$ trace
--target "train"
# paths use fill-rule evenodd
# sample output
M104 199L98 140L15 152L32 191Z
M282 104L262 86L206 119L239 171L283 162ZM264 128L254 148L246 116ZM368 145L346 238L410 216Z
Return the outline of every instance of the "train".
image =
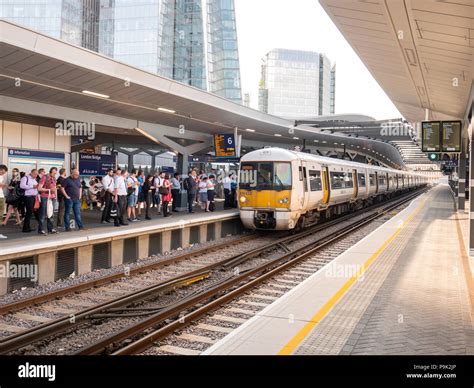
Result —
M426 186L430 178L416 173L332 158L279 148L269 147L247 153L241 159L239 175L238 198L240 217L245 228L256 230L299 230L334 216L364 208L374 203L386 200L398 194Z

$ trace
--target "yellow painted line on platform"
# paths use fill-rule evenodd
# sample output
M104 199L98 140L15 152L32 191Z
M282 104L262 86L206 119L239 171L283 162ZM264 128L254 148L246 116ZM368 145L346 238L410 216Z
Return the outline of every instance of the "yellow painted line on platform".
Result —
M276 354L279 355L291 355L294 351L306 337L327 314L331 309L345 294L355 282L368 268L386 248L395 238L407 224L411 222L414 217L418 214L425 205L426 198L419 206L397 229L367 260L360 271L349 279L320 309L296 335Z

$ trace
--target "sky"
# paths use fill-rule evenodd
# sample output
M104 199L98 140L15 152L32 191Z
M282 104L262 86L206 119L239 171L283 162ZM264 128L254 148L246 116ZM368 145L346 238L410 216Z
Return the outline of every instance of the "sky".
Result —
M317 0L235 0L242 85L242 93L250 93L251 107L258 108L258 84L260 79L261 61L265 54L274 48L295 49L313 51L325 54L332 62L336 62L336 113L356 113L368 115L378 119L398 118L402 116L369 72L365 66L326 13Z

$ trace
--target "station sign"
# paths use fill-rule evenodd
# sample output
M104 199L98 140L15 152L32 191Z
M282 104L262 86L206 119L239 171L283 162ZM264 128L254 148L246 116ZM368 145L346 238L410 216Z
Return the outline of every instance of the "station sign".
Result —
M422 152L441 152L441 139L440 135L441 123L440 121L431 121L427 122L422 122Z
M56 160L64 160L66 154L62 153L45 151L41 151L21 149L11 149L11 147L8 151L8 157L23 158L43 159Z
M442 152L461 152L461 121L442 121Z
M115 155L89 154L91 153L79 153L79 174L82 176L102 176L106 175L108 169L115 168Z
M234 134L220 134L214 135L215 155L218 157L236 157L236 152L235 139Z

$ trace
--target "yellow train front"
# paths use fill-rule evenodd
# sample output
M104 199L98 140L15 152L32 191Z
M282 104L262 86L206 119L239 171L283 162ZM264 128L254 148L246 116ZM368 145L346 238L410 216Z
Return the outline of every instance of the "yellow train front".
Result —
M244 226L249 229L287 230L295 228L303 210L304 202L301 192L297 187L300 181L297 155L293 152L277 148L266 148L257 151L251 152L242 157L241 162L239 180L239 198L240 216Z
M349 161L330 158L278 148L265 148L248 153L241 158L238 199L242 223L247 229L278 230L300 229L317 223L322 219L365 207L375 202L380 202L400 193L416 189L428 183L428 178L422 175Z

